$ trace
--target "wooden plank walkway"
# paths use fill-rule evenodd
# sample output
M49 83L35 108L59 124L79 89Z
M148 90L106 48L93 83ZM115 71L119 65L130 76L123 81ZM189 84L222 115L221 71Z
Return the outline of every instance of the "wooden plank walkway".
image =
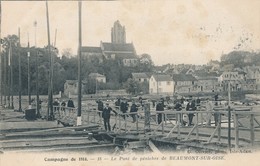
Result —
M80 145L78 144L86 145L95 143L81 137L88 134L83 129L90 129L97 132L104 130L102 119L97 112L91 113L83 111L82 114L82 119L83 123L82 126L72 127L63 127L55 121L46 121L42 120L28 121L24 118L24 114L19 112L15 112L8 110L0 110L1 116L0 127L1 125L0 140L0 147L5 148L22 148L34 147L43 148L45 147L50 148L55 145L59 146ZM222 126L220 132L220 142L217 136L218 132L214 135L211 134L217 130L215 127L199 126L195 129L194 126L181 126L179 132L177 129L176 124L174 119L166 121L163 126L158 126L155 119L150 121L150 129L147 131L145 124L145 120L141 115L136 123L132 123L132 118L128 115L126 122L122 116L117 116L111 115L111 128L113 128L112 132L107 133L115 136L115 137L124 139L145 140L157 138L165 141L173 139L177 142L188 145L192 142L200 141L202 143L198 146L203 146L203 144L216 143L216 146L224 145L228 145L228 128ZM245 128L250 126L246 120L242 120L243 127L239 131L239 145L242 147L250 147L250 130ZM260 146L260 129L255 127L254 132L255 143L254 146ZM231 134L231 142L233 146L237 143L235 139L236 131L232 127ZM198 118L194 115L194 123L196 124ZM59 140L63 134L64 138L59 143ZM228 118L222 118L222 120L226 122ZM211 142L207 142L211 136L212 138ZM257 120L259 121L259 116L256 116ZM253 124L257 126L257 121ZM27 131L28 132L16 132L19 131ZM165 137L170 136L169 139ZM168 134L172 131L171 135ZM18 138L18 141L14 140Z

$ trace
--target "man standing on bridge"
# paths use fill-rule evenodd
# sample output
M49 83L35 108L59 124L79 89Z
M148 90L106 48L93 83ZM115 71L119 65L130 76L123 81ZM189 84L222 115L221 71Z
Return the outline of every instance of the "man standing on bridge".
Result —
M111 107L109 107L109 103L106 103L106 105L103 110L102 113L102 117L104 121L105 130L107 131L111 131L110 120L110 114L112 110L117 116L117 114L114 110L113 111Z
M162 99L161 99L157 105L156 106L156 111L160 111L158 112L164 111L164 107ZM158 116L157 119L158 124L161 124L162 120L162 117L164 121L164 117L162 113L158 113L157 116Z
M102 117L104 121L105 130L108 131L108 130L111 131L110 120L110 113L112 109L111 106L110 108L108 103L106 103L105 109L104 107L102 114Z
M98 105L98 114L100 117L103 110L104 106L103 107L103 103L99 98L96 102Z

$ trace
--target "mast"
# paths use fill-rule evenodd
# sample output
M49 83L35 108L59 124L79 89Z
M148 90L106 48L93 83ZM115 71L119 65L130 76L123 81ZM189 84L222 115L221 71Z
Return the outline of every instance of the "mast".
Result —
M10 40L9 46L8 61L8 69L7 67L8 73L8 107L10 110L11 106L11 100L10 102L11 98L10 95L11 97L11 45L12 45Z
M47 23L47 27L48 43L48 51L50 64L49 77L48 95L48 105L47 116L47 120L53 120L54 117L53 112L53 89L52 91L53 83L53 62L51 52L50 35L49 20L48 5L48 1L46 0L46 11ZM50 119L49 117L50 115Z
M19 65L19 106L18 110L19 112L22 111L21 104L21 81L22 83L21 74L21 61L20 46L20 27L18 30L19 41L18 42L18 56L19 60L18 58L19 63L18 61Z
M30 81L30 51L29 36L29 32L28 35L28 50L27 54L28 58L28 97L29 109L31 106L31 95L30 92L31 94L30 89L30 85L31 87L30 83L31 79Z
M38 60L39 52L37 50L37 37L36 39L37 32L36 34L37 30L37 21L34 21L35 33L35 41L36 57L36 114L38 118L40 117L39 106L39 75Z
M81 23L81 15L82 1L80 0L78 1L79 13L78 12L79 20L79 38L78 55L78 104L77 121L77 126L81 125L82 124L81 119L81 91L82 87L80 86L82 86L81 71L81 54L82 40Z
M11 86L10 90L11 100L11 107L9 108L14 109L13 94L13 58L12 47L12 43L10 43L10 80Z
M0 105L4 104L3 103L3 90L2 92L3 88L3 84L2 71L2 41L0 41L0 94L1 92L0 99ZM1 4L1 0L0 1L0 40L2 40L1 37L2 37L1 34L1 24L2 26L1 22L2 14L1 16L2 11Z

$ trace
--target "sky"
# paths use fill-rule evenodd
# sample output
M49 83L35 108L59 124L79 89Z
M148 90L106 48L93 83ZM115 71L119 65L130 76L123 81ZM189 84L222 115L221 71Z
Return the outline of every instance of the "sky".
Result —
M126 27L126 41L130 43L133 42L138 55L145 53L149 54L156 65L160 65L169 63L174 64L205 64L210 60L220 60L220 56L235 50L256 51L260 51L260 0L220 0L216 1L202 0L124 0L120 1L82 1L82 46L100 46L100 41L107 42L111 42L111 28L116 20L119 20L122 25ZM47 45L47 32L46 9L45 1L2 1L2 20L1 25L2 37L12 34L18 34L18 27L20 27L21 33L21 44L26 45L29 37L30 45L36 45L40 47ZM48 1L49 10L51 43L54 43L56 30L57 28L56 41L56 46L61 52L65 49L70 48L76 54L78 46L78 1ZM36 29L32 23L37 20L37 26Z

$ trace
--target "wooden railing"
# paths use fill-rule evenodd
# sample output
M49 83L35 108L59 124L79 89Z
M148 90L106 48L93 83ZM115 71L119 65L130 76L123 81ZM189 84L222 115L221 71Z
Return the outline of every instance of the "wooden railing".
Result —
M234 131L233 137L235 138L235 147L239 149L239 139L240 141L239 132L241 130L248 130L250 138L248 138L252 147L255 141L255 130L260 127L260 123L258 121L255 117L260 116L260 112L252 111L251 108L241 109L230 109L230 115L228 109L229 108L215 108L214 111L197 110L195 111L180 111L172 110L160 111L150 110L150 105L146 104L143 109L133 113L129 112L125 113L120 112L118 107L113 107L113 109L117 114L111 113L111 127L115 133L119 133L124 132L126 133L135 131L136 133L152 131L154 135L160 133L168 138L175 136L186 141L190 140L192 135L195 135L195 140L200 140L202 133L200 133L200 128L210 128L209 133L210 135L207 139L206 143L211 143L213 138L217 138L217 142L221 142L222 137L223 138L231 140L231 135L225 136L221 135L223 129L231 131ZM73 108L63 107L57 106L59 107L54 107L54 112L56 119L64 119L70 123L76 125L77 108ZM102 111L99 111L92 107L88 107L88 110L82 110L82 122L89 124L91 123L103 125ZM194 124L190 126L183 125L183 115L187 115L190 113L194 114L193 120ZM209 119L213 119L211 118L215 116L218 121L215 123L208 125ZM240 120L242 118L248 121L248 126L244 125ZM163 117L161 122L159 125L157 120L160 113ZM136 116L136 121L131 123L132 116ZM228 124L229 121L230 128L223 126L224 124ZM185 131L189 130L188 133L183 131L186 127Z

